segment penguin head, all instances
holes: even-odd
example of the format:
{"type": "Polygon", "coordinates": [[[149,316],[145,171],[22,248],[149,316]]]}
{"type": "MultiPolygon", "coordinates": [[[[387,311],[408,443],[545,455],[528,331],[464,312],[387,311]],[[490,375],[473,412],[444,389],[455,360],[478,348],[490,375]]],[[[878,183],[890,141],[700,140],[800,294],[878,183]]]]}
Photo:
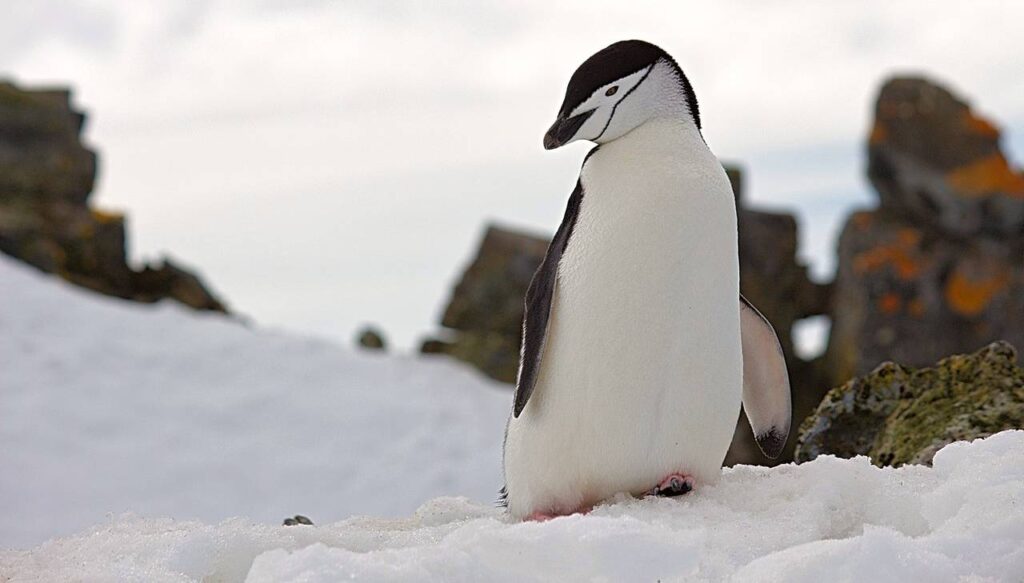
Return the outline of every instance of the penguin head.
{"type": "Polygon", "coordinates": [[[640,40],[629,40],[615,43],[589,57],[572,75],[556,120],[544,137],[544,148],[550,150],[580,139],[601,143],[612,141],[651,119],[661,117],[676,117],[691,125],[699,132],[701,127],[696,97],[686,76],[672,57],[655,45],[640,40]]]}

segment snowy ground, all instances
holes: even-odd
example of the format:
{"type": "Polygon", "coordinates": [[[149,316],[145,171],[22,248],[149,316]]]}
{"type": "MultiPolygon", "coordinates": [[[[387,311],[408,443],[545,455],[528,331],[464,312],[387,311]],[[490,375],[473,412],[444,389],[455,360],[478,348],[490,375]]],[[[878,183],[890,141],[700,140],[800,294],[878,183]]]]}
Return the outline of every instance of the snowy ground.
{"type": "Polygon", "coordinates": [[[845,581],[1018,582],[1024,579],[1024,431],[1005,432],[979,442],[952,444],[937,454],[934,468],[877,469],[862,458],[847,461],[824,457],[807,464],[766,469],[743,466],[726,472],[721,482],[680,499],[623,500],[596,508],[591,515],[560,518],[544,523],[511,524],[498,510],[459,499],[437,499],[422,507],[412,518],[396,520],[357,518],[321,527],[272,527],[237,518],[217,525],[167,519],[122,517],[71,538],[52,541],[33,550],[0,553],[0,571],[26,580],[175,581],[322,582],[352,579],[371,581],[649,581],[700,580],[841,582],[845,581]]]}
{"type": "Polygon", "coordinates": [[[0,259],[0,546],[34,549],[0,551],[0,581],[95,581],[320,582],[354,578],[371,581],[658,581],[1024,581],[1024,431],[1006,432],[978,442],[951,444],[936,456],[933,468],[876,469],[865,459],[822,458],[799,466],[728,468],[720,482],[679,499],[617,500],[590,513],[541,523],[513,524],[489,502],[499,484],[500,440],[511,394],[456,364],[355,353],[326,343],[248,328],[215,316],[194,314],[171,305],[145,307],[94,296],[0,259]],[[319,526],[279,526],[280,518],[297,512],[313,516],[319,526]],[[336,520],[356,514],[393,517],[336,520]]]}
{"type": "Polygon", "coordinates": [[[0,257],[0,548],[34,546],[53,536],[69,535],[124,512],[217,522],[237,515],[276,525],[286,516],[305,513],[317,522],[335,521],[358,513],[402,517],[435,496],[460,495],[484,502],[495,500],[501,484],[500,446],[511,399],[510,391],[449,360],[390,357],[244,326],[217,315],[199,314],[170,303],[148,307],[92,294],[0,257]]]}

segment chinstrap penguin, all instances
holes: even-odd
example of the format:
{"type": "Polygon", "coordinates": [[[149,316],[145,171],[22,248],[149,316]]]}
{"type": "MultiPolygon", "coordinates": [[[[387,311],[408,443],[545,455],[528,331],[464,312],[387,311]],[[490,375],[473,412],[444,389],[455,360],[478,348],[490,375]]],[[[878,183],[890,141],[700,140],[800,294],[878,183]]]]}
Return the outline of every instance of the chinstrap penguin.
{"type": "Polygon", "coordinates": [[[788,376],[780,345],[770,324],[739,292],[736,208],[726,172],[703,140],[697,100],[689,81],[673,58],[655,45],[635,40],[615,43],[587,59],[572,76],[556,120],[543,138],[545,150],[582,139],[599,144],[587,154],[563,219],[527,292],[521,357],[513,409],[506,428],[503,499],[513,517],[541,519],[586,510],[617,493],[677,495],[717,479],[734,430],[742,401],[763,452],[773,458],[781,451],[791,426],[788,376]]]}

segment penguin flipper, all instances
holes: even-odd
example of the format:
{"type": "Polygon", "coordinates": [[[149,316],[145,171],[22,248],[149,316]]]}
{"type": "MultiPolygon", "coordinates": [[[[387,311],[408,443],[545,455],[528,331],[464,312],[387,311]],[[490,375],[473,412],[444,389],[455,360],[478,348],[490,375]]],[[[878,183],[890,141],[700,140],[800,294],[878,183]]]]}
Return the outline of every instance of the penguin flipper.
{"type": "Polygon", "coordinates": [[[560,260],[574,228],[583,196],[582,184],[578,181],[570,197],[562,222],[550,243],[543,261],[536,271],[526,294],[520,367],[516,385],[513,415],[518,418],[530,398],[537,381],[548,328],[560,260]]]}
{"type": "Polygon", "coordinates": [[[774,459],[780,454],[789,434],[791,421],[791,399],[789,379],[783,351],[773,328],[764,316],[744,297],[740,295],[741,338],[743,359],[743,407],[749,420],[759,447],[767,457],[774,459]]]}

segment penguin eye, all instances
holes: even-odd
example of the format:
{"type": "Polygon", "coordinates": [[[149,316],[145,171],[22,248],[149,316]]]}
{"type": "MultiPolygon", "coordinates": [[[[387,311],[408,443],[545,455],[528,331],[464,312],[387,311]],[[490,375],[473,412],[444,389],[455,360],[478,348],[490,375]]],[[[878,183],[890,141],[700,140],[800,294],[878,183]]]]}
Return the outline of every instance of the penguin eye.
{"type": "Polygon", "coordinates": [[[611,86],[605,93],[606,96],[612,96],[617,93],[618,89],[618,86],[611,86]]]}

